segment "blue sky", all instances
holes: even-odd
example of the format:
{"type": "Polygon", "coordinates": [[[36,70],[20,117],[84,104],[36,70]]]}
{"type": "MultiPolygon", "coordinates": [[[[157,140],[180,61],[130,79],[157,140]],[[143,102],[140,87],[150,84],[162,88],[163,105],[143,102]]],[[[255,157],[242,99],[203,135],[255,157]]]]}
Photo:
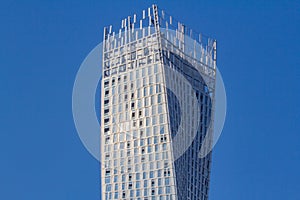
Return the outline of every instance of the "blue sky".
{"type": "MultiPolygon", "coordinates": [[[[50,1],[2,2],[0,9],[1,40],[0,55],[1,71],[0,75],[1,105],[0,120],[0,199],[18,200],[22,199],[39,200],[99,199],[100,190],[99,181],[99,164],[85,149],[78,138],[73,122],[71,102],[73,84],[77,70],[85,57],[102,39],[103,27],[112,24],[119,25],[121,19],[150,6],[152,2],[143,0],[135,1],[63,1],[50,1]]],[[[155,1],[159,6],[192,28],[218,39],[218,67],[222,73],[226,88],[228,104],[227,116],[223,133],[214,150],[211,181],[210,200],[246,200],[261,199],[280,200],[284,199],[293,200],[300,199],[300,137],[299,133],[300,97],[300,55],[300,3],[296,1],[198,1],[155,1]]]]}

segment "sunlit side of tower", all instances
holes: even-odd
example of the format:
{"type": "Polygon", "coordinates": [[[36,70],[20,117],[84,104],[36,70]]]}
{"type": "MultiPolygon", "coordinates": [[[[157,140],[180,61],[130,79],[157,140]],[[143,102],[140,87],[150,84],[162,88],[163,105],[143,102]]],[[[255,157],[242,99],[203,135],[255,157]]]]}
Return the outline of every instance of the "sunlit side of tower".
{"type": "Polygon", "coordinates": [[[101,85],[102,96],[101,105],[101,194],[103,200],[113,199],[176,200],[204,200],[208,199],[211,159],[211,150],[213,127],[214,103],[216,67],[216,41],[194,32],[155,6],[143,11],[139,18],[135,15],[122,20],[121,29],[116,34],[111,27],[104,29],[103,56],[103,77],[101,85]]]}

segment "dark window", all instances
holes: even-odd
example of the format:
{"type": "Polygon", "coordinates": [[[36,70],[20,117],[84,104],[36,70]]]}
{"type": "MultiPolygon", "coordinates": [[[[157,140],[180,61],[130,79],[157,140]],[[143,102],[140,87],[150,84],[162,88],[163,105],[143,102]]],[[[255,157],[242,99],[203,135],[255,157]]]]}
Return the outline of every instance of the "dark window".
{"type": "Polygon", "coordinates": [[[110,70],[108,70],[104,72],[104,77],[108,77],[110,74],[110,70]]]}
{"type": "Polygon", "coordinates": [[[119,72],[124,72],[126,69],[126,67],[127,66],[123,65],[119,67],[119,72]]]}
{"type": "Polygon", "coordinates": [[[109,81],[105,81],[104,83],[104,87],[108,87],[109,83],[109,81]]]}

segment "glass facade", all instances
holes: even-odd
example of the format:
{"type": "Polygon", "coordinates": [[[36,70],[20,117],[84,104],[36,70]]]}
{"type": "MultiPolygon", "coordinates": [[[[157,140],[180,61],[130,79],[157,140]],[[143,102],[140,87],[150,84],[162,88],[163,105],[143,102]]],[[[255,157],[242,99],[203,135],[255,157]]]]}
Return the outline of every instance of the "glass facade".
{"type": "Polygon", "coordinates": [[[189,54],[189,46],[194,40],[185,38],[186,32],[179,23],[177,29],[169,29],[174,20],[168,16],[168,23],[164,23],[166,14],[155,6],[143,11],[141,19],[137,20],[136,15],[122,20],[122,27],[117,35],[110,28],[104,30],[103,65],[101,112],[101,168],[102,200],[118,199],[169,200],[208,199],[209,176],[211,157],[211,152],[201,159],[197,154],[205,137],[211,133],[213,121],[215,66],[215,42],[211,43],[211,51],[198,44],[199,51],[195,44],[193,50],[201,53],[189,54]],[[192,138],[187,146],[185,143],[189,139],[177,140],[183,132],[185,138],[192,138]],[[179,93],[184,98],[177,98],[179,93]],[[184,78],[178,78],[177,74],[184,78]],[[198,120],[193,120],[196,116],[198,120]]]}

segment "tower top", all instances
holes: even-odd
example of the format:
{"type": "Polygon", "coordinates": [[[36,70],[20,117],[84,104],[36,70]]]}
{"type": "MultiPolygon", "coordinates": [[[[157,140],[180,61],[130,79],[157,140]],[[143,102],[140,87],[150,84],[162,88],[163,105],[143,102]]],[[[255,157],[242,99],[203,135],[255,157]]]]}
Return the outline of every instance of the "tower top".
{"type": "Polygon", "coordinates": [[[134,14],[131,16],[126,17],[121,20],[120,28],[114,29],[112,25],[104,28],[104,40],[111,36],[114,36],[121,33],[126,31],[127,32],[135,30],[133,29],[154,28],[156,27],[164,29],[168,29],[176,31],[188,36],[195,40],[204,46],[208,46],[210,42],[211,43],[216,42],[216,40],[211,38],[206,35],[193,30],[173,17],[162,9],[161,9],[155,4],[154,4],[146,9],[142,10],[142,12],[138,14],[134,14]]]}

